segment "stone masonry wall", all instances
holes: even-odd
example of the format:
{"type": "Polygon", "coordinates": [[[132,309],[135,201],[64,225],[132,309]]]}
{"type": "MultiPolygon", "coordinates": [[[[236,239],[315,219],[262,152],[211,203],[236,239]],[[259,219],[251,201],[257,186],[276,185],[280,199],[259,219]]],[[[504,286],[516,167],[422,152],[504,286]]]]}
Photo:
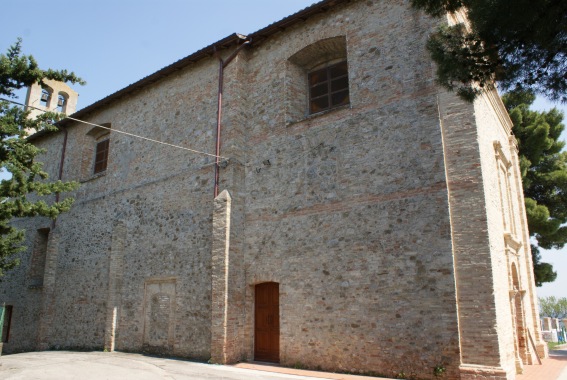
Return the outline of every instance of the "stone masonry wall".
{"type": "MultiPolygon", "coordinates": [[[[212,182],[213,167],[209,165],[211,158],[194,155],[185,151],[159,146],[113,133],[111,137],[111,154],[106,176],[89,180],[90,189],[83,186],[85,196],[113,204],[108,222],[121,221],[125,226],[122,284],[118,311],[115,346],[119,350],[140,350],[206,359],[210,357],[210,274],[212,182]],[[165,293],[174,298],[171,310],[166,311],[171,325],[160,329],[149,316],[152,298],[162,293],[153,290],[156,283],[175,284],[175,292],[165,285],[165,293]],[[149,331],[170,331],[166,340],[152,339],[149,331]]],[[[173,78],[162,81],[151,91],[143,91],[108,112],[93,116],[98,123],[111,122],[113,128],[184,146],[199,147],[207,151],[214,151],[213,129],[216,106],[216,66],[214,61],[197,65],[173,78]]]]}
{"type": "MultiPolygon", "coordinates": [[[[204,359],[210,358],[210,265],[213,168],[210,164],[212,158],[153,144],[112,132],[107,173],[92,176],[93,140],[88,134],[92,127],[78,124],[70,127],[63,180],[82,180],[81,188],[74,193],[76,201],[71,211],[58,219],[56,229],[59,237],[55,275],[54,293],[47,307],[40,311],[32,297],[22,295],[22,286],[8,278],[9,289],[4,291],[8,300],[15,299],[13,332],[14,350],[34,349],[39,335],[44,342],[41,348],[103,348],[113,338],[117,350],[148,351],[204,359]],[[167,294],[169,285],[153,285],[175,283],[172,304],[163,314],[172,317],[160,328],[161,320],[151,319],[152,297],[157,296],[163,311],[162,287],[167,294]],[[117,267],[112,249],[117,225],[122,225],[121,262],[117,267]],[[36,317],[20,335],[24,315],[36,317]],[[165,327],[169,335],[165,340],[158,338],[165,327]]],[[[213,134],[216,110],[216,62],[212,61],[199,64],[159,83],[150,91],[143,91],[87,118],[94,123],[110,123],[112,128],[184,146],[199,147],[207,151],[215,151],[213,134]]],[[[58,173],[62,134],[55,134],[37,142],[48,150],[42,159],[48,163],[47,169],[53,179],[58,173]]],[[[21,221],[33,231],[46,226],[33,221],[21,221]]],[[[25,264],[12,276],[19,279],[26,270],[25,264]]],[[[12,345],[4,345],[5,350],[10,350],[12,345]]],[[[42,289],[32,290],[41,294],[42,289]]]]}
{"type": "MultiPolygon", "coordinates": [[[[433,378],[433,368],[438,365],[446,366],[449,377],[458,378],[459,356],[450,227],[440,131],[432,66],[424,49],[425,36],[434,23],[409,9],[401,2],[355,2],[290,29],[249,53],[246,66],[252,91],[248,91],[246,104],[257,105],[247,109],[247,134],[251,148],[246,164],[246,244],[245,248],[246,282],[246,357],[253,360],[254,302],[254,284],[271,281],[280,285],[280,359],[283,364],[343,371],[375,371],[392,377],[403,373],[433,378]],[[288,122],[285,99],[287,76],[294,75],[287,61],[292,55],[313,43],[341,35],[346,37],[351,103],[349,107],[288,122]]],[[[232,206],[241,200],[233,197],[232,206]]]]}
{"type": "MultiPolygon", "coordinates": [[[[434,68],[424,47],[427,36],[438,22],[410,9],[406,1],[350,1],[288,28],[240,54],[225,70],[223,102],[222,165],[220,172],[220,196],[213,201],[214,158],[129,137],[117,132],[121,131],[214,153],[217,104],[218,58],[208,57],[85,116],[89,122],[110,125],[110,153],[106,172],[92,176],[94,145],[106,131],[77,123],[70,126],[63,180],[81,180],[74,207],[53,225],[44,219],[17,222],[29,230],[28,241],[32,242],[38,229],[50,228],[43,288],[28,288],[29,256],[23,255],[23,265],[10,274],[0,289],[0,300],[14,303],[12,341],[3,347],[9,351],[55,348],[81,348],[152,352],[220,362],[254,360],[254,286],[263,282],[279,282],[280,363],[340,371],[377,373],[392,377],[402,374],[432,380],[435,366],[446,367],[446,379],[466,378],[475,367],[488,376],[513,379],[514,368],[512,316],[507,298],[511,284],[503,274],[510,266],[499,237],[498,201],[484,192],[493,192],[494,140],[508,141],[502,132],[487,132],[494,122],[489,105],[467,105],[439,90],[434,81],[434,68]],[[350,105],[314,115],[307,116],[305,69],[296,54],[303,50],[302,59],[322,52],[348,60],[350,105]]],[[[52,177],[58,175],[62,132],[35,140],[48,150],[43,158],[52,177]]],[[[522,287],[529,289],[529,256],[524,248],[518,264],[522,287]]],[[[531,298],[525,300],[525,325],[530,329],[538,323],[531,298]]],[[[517,234],[525,246],[527,233],[523,225],[517,234]]],[[[219,50],[222,58],[231,53],[234,47],[219,50]]],[[[517,192],[514,207],[521,208],[521,199],[517,192]]]]}
{"type": "MultiPolygon", "coordinates": [[[[340,370],[375,371],[390,375],[404,372],[431,375],[433,366],[444,365],[455,376],[459,362],[449,222],[441,140],[431,65],[422,47],[432,23],[400,2],[379,3],[355,2],[293,28],[242,55],[226,70],[223,154],[232,159],[221,174],[221,185],[231,193],[235,232],[230,234],[232,253],[241,251],[243,270],[230,280],[234,294],[230,308],[233,333],[228,358],[253,358],[253,285],[266,280],[281,283],[281,363],[340,370]],[[287,124],[283,102],[289,57],[312,42],[341,35],[346,36],[349,70],[351,106],[287,124]]],[[[88,125],[71,126],[63,179],[82,179],[73,210],[59,218],[56,229],[59,235],[55,286],[48,324],[43,324],[46,347],[102,347],[113,338],[115,349],[158,352],[205,359],[211,355],[211,287],[212,173],[211,159],[112,133],[107,174],[93,177],[89,173],[93,142],[88,125]],[[116,265],[114,248],[117,224],[123,230],[120,234],[121,265],[116,265]],[[152,326],[154,297],[167,322],[152,326]],[[173,308],[165,301],[173,296],[173,308]]],[[[211,58],[88,116],[89,121],[164,141],[213,151],[218,61],[211,58]]],[[[58,158],[57,135],[44,139],[54,160],[58,158]]]]}
{"type": "Polygon", "coordinates": [[[496,313],[493,295],[493,280],[491,270],[491,256],[487,233],[487,227],[479,152],[476,127],[471,117],[472,105],[466,104],[449,94],[440,94],[439,99],[449,192],[449,201],[451,205],[451,225],[453,237],[454,264],[457,278],[457,299],[459,306],[459,322],[461,355],[463,365],[499,367],[499,359],[495,352],[499,352],[498,335],[495,324],[496,313]]]}
{"type": "MultiPolygon", "coordinates": [[[[33,218],[35,219],[15,220],[14,225],[19,228],[26,228],[25,243],[29,251],[19,254],[20,265],[4,277],[0,287],[0,303],[5,303],[13,306],[12,322],[9,341],[3,345],[3,352],[8,353],[12,352],[31,351],[37,349],[40,344],[45,331],[45,327],[49,320],[43,318],[50,305],[50,297],[53,293],[56,273],[56,267],[57,253],[52,239],[46,243],[42,242],[43,248],[37,247],[39,230],[45,231],[52,228],[52,221],[46,218],[33,218]],[[43,261],[44,269],[31,266],[39,262],[33,263],[34,259],[31,253],[35,250],[44,257],[38,261],[43,261]],[[37,278],[43,275],[42,284],[38,283],[37,278]]],[[[59,165],[60,151],[54,148],[46,153],[44,163],[44,170],[49,173],[57,173],[59,165]]],[[[53,136],[52,144],[60,146],[63,135],[53,136]]]]}

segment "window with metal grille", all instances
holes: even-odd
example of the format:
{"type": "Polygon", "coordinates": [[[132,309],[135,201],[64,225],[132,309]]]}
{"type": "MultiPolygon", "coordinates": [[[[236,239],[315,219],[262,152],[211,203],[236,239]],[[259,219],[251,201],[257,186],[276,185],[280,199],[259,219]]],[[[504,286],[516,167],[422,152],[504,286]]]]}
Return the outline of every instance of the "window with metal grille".
{"type": "Polygon", "coordinates": [[[343,61],[308,73],[309,93],[309,112],[312,114],[349,104],[350,103],[349,94],[348,73],[347,62],[343,61]]]}
{"type": "Polygon", "coordinates": [[[94,168],[94,174],[100,173],[105,171],[107,167],[108,158],[109,150],[109,139],[107,139],[97,143],[96,148],[94,168]]]}

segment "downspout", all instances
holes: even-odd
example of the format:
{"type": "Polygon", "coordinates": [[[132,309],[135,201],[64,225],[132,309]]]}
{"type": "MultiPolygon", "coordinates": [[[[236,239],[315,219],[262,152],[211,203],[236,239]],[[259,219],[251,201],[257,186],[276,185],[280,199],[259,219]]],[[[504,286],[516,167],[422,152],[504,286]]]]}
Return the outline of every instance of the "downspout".
{"type": "MultiPolygon", "coordinates": [[[[62,126],[57,126],[58,129],[64,133],[64,136],[62,149],[60,163],[59,167],[58,180],[61,181],[62,179],[64,163],[66,152],[67,143],[68,137],[68,129],[62,126]]],[[[60,198],[60,193],[56,191],[55,198],[55,203],[59,202],[60,198]]],[[[53,230],[56,226],[56,219],[53,219],[52,222],[51,230],[53,230]]]]}
{"type": "MultiPolygon", "coordinates": [[[[213,52],[219,61],[219,72],[218,95],[217,124],[216,141],[216,145],[215,156],[216,154],[215,169],[214,194],[214,198],[218,197],[219,187],[219,181],[220,175],[219,171],[220,161],[221,133],[222,107],[223,84],[224,80],[224,70],[228,65],[238,54],[245,46],[250,45],[251,41],[252,40],[245,40],[230,56],[223,60],[215,47],[213,52]]],[[[242,38],[246,39],[246,37],[242,38]]]]}

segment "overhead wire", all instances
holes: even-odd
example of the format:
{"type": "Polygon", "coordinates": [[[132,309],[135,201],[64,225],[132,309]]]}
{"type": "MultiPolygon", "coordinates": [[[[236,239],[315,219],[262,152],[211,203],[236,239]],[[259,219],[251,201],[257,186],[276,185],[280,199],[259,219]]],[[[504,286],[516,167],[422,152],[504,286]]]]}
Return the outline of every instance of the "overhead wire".
{"type": "MultiPolygon", "coordinates": [[[[189,148],[153,139],[127,132],[119,130],[102,125],[67,116],[64,117],[67,119],[89,125],[132,137],[167,146],[192,152],[193,153],[200,154],[216,158],[216,155],[189,148]]],[[[283,165],[288,166],[304,159],[318,149],[322,148],[321,144],[308,148],[301,154],[296,155],[291,160],[281,161],[276,161],[278,165],[283,165]]],[[[35,109],[44,113],[51,112],[58,112],[51,110],[47,110],[33,106],[27,105],[4,98],[0,98],[0,101],[5,101],[22,107],[35,109]]],[[[241,163],[248,168],[257,168],[264,166],[255,160],[256,162],[241,163]]],[[[217,164],[213,162],[202,165],[200,169],[217,164]]],[[[336,141],[338,137],[338,131],[335,129],[334,136],[331,140],[336,141]]],[[[231,161],[231,159],[223,156],[218,156],[219,158],[227,161],[231,161]]],[[[283,145],[288,146],[295,145],[290,142],[283,145]]],[[[351,147],[363,144],[363,142],[351,145],[351,147]]]]}
{"type": "MultiPolygon", "coordinates": [[[[160,141],[142,136],[119,130],[102,125],[85,121],[80,119],[74,118],[66,115],[65,118],[71,120],[88,125],[111,131],[117,133],[164,145],[183,150],[216,158],[216,155],[181,146],[160,141]]],[[[58,112],[55,110],[47,110],[30,105],[28,105],[4,98],[0,98],[0,101],[4,101],[26,108],[34,109],[44,113],[51,112],[58,112]]],[[[314,149],[319,148],[318,147],[313,147],[303,154],[297,155],[292,159],[287,161],[279,162],[280,165],[289,165],[301,160],[312,153],[314,149]]],[[[201,170],[205,167],[215,165],[215,161],[201,166],[201,170]]],[[[245,163],[244,166],[249,167],[255,167],[256,165],[249,163],[245,163]]],[[[230,161],[230,158],[222,156],[217,156],[224,160],[230,161]]]]}
{"type": "MultiPolygon", "coordinates": [[[[184,150],[189,151],[193,153],[204,155],[225,160],[228,160],[228,158],[223,156],[213,154],[177,145],[157,140],[127,132],[94,123],[89,122],[68,116],[63,117],[70,120],[104,129],[113,132],[144,140],[147,141],[175,148],[184,150]]],[[[24,104],[4,98],[0,98],[0,101],[4,101],[10,103],[27,108],[31,108],[45,113],[51,112],[60,113],[55,110],[47,110],[33,106],[24,104]]]]}

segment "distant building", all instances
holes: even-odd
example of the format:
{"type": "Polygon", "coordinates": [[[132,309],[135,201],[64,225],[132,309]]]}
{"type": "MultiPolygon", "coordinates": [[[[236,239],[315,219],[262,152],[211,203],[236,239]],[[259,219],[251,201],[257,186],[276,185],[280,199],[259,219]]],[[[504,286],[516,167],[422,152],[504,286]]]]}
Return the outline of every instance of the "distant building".
{"type": "Polygon", "coordinates": [[[35,134],[31,141],[47,150],[42,159],[52,178],[82,181],[73,210],[59,217],[55,226],[47,219],[16,221],[27,230],[29,252],[22,256],[22,264],[0,284],[0,301],[10,306],[11,322],[5,352],[69,348],[144,351],[225,363],[249,359],[337,371],[372,372],[392,377],[404,374],[431,380],[442,369],[446,379],[514,379],[524,366],[547,354],[541,335],[516,144],[510,120],[496,91],[482,96],[473,104],[465,103],[435,84],[435,68],[424,47],[428,36],[440,22],[453,23],[455,18],[431,19],[400,1],[324,0],[246,37],[233,34],[75,113],[74,117],[103,127],[87,125],[66,119],[60,132],[35,134]],[[216,158],[124,135],[118,130],[213,154],[219,145],[218,194],[214,199],[216,158]],[[220,146],[216,141],[220,70],[223,74],[220,146]]]}

